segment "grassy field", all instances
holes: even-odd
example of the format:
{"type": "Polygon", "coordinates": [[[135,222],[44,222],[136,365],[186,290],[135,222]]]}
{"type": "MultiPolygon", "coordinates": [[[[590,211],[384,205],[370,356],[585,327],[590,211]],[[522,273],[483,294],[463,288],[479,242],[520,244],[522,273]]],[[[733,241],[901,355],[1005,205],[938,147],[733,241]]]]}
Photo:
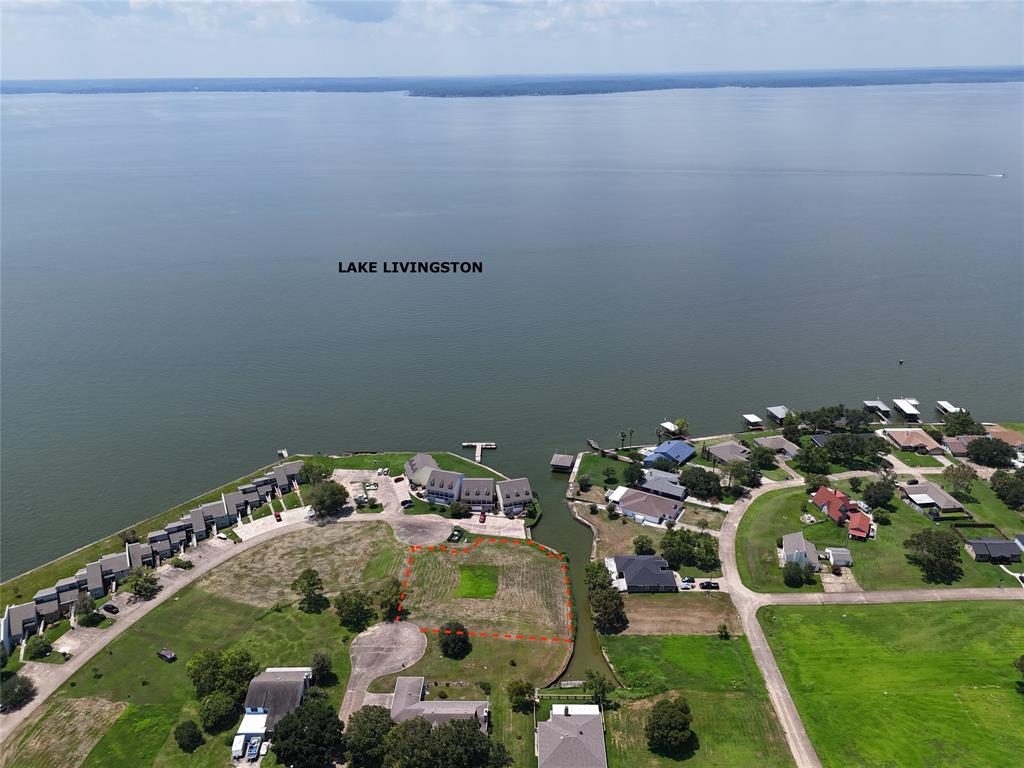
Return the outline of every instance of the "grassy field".
{"type": "Polygon", "coordinates": [[[924,455],[908,451],[897,450],[892,452],[892,455],[905,464],[910,467],[923,468],[941,467],[942,465],[936,458],[930,455],[924,455]]]}
{"type": "Polygon", "coordinates": [[[621,706],[606,713],[608,758],[611,768],[658,768],[677,765],[724,768],[746,768],[750,766],[788,766],[792,763],[785,740],[769,702],[763,681],[744,637],[726,641],[706,636],[618,636],[601,639],[612,663],[629,690],[621,692],[621,706]],[[690,705],[694,715],[692,754],[682,762],[652,754],[647,748],[643,733],[647,714],[655,698],[668,693],[683,693],[690,705]]]}
{"type": "Polygon", "coordinates": [[[590,474],[593,485],[592,490],[581,495],[591,501],[603,501],[605,489],[613,489],[619,485],[624,484],[623,471],[628,465],[624,462],[587,452],[582,458],[577,476],[577,480],[584,475],[590,474]],[[614,473],[613,478],[609,481],[603,473],[606,468],[610,468],[614,473]]]}
{"type": "MultiPolygon", "coordinates": [[[[776,539],[788,533],[803,530],[805,537],[816,545],[820,554],[826,546],[842,546],[850,548],[854,561],[853,572],[859,585],[867,590],[937,587],[996,586],[1009,583],[1011,577],[990,564],[973,562],[965,553],[962,559],[963,578],[952,585],[929,585],[923,581],[919,570],[906,561],[903,543],[908,536],[934,524],[901,502],[895,500],[889,505],[891,525],[879,525],[877,537],[874,541],[860,542],[849,539],[845,530],[826,520],[807,527],[799,521],[807,495],[802,487],[769,492],[758,498],[745,513],[737,534],[737,557],[739,570],[744,583],[753,590],[762,592],[793,591],[784,585],[776,554],[776,539]]],[[[813,585],[800,587],[801,591],[822,591],[820,581],[813,585]]],[[[848,481],[836,484],[841,490],[851,493],[848,481]]],[[[807,509],[819,519],[823,516],[809,503],[807,509]]]]}
{"type": "Polygon", "coordinates": [[[733,634],[741,634],[742,627],[730,597],[724,593],[705,593],[691,591],[683,593],[640,594],[627,594],[623,595],[627,615],[630,623],[624,634],[631,635],[675,635],[716,634],[719,624],[725,623],[733,634]]]}
{"type": "Polygon", "coordinates": [[[498,578],[499,572],[497,567],[489,565],[470,565],[466,566],[460,565],[458,582],[452,598],[467,598],[490,599],[495,597],[498,587],[498,578]]]}
{"type": "Polygon", "coordinates": [[[969,768],[1017,764],[1024,749],[1024,708],[1011,661],[1024,647],[1024,604],[1013,602],[958,603],[860,606],[778,606],[761,609],[759,617],[811,739],[825,767],[969,768]]]}
{"type": "MultiPolygon", "coordinates": [[[[977,478],[973,483],[969,495],[958,499],[974,516],[977,521],[991,523],[998,526],[1007,534],[1012,537],[1019,533],[1024,533],[1024,514],[1009,508],[998,498],[987,482],[977,478]]],[[[929,480],[949,489],[943,481],[941,474],[929,475],[924,476],[929,480]]]]}

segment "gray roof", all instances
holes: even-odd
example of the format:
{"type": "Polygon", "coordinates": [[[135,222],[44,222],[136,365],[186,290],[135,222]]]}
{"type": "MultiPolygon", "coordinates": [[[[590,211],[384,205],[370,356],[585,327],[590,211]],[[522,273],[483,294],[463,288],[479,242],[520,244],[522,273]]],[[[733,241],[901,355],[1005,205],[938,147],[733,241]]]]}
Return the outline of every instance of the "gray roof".
{"type": "Polygon", "coordinates": [[[191,522],[193,531],[198,532],[206,529],[206,517],[201,507],[190,511],[191,522]]]}
{"type": "Polygon", "coordinates": [[[571,469],[575,462],[575,456],[566,454],[554,453],[551,458],[550,465],[554,467],[565,468],[571,469]]]}
{"type": "Polygon", "coordinates": [[[153,543],[159,540],[167,540],[169,533],[165,530],[158,530],[147,533],[147,542],[153,543]]]}
{"type": "Polygon", "coordinates": [[[537,723],[537,736],[538,768],[607,768],[602,715],[574,715],[558,714],[559,706],[554,704],[549,720],[537,723]]]}
{"type": "Polygon", "coordinates": [[[174,531],[170,533],[169,538],[170,542],[176,544],[185,541],[187,534],[185,531],[174,531]]]}
{"type": "Polygon", "coordinates": [[[526,478],[519,478],[496,482],[497,491],[504,504],[513,504],[530,502],[533,498],[532,489],[528,479],[526,478]]]}
{"type": "Polygon", "coordinates": [[[293,710],[302,702],[311,673],[310,668],[282,669],[270,668],[261,673],[250,682],[244,704],[246,708],[262,708],[268,711],[267,728],[272,729],[280,719],[293,710]]]}
{"type": "Polygon", "coordinates": [[[752,441],[756,445],[768,448],[776,452],[781,452],[789,456],[794,456],[800,448],[797,445],[780,435],[756,438],[752,441]]]}
{"type": "Polygon", "coordinates": [[[278,486],[283,487],[288,485],[289,481],[289,476],[293,477],[296,476],[303,466],[301,459],[275,466],[272,471],[274,478],[278,486]]]}
{"type": "Polygon", "coordinates": [[[682,506],[680,502],[634,489],[629,489],[622,496],[619,502],[619,507],[634,514],[639,514],[652,519],[659,520],[663,518],[667,519],[676,520],[682,512],[682,506]]]}
{"type": "MultiPolygon", "coordinates": [[[[929,482],[920,482],[913,485],[905,484],[901,486],[904,492],[910,497],[919,496],[926,496],[942,511],[958,511],[964,509],[961,503],[948,493],[939,485],[929,482]]],[[[919,500],[913,499],[916,503],[920,504],[919,500]]]]}
{"type": "Polygon", "coordinates": [[[67,577],[60,580],[53,586],[59,591],[64,587],[77,587],[78,583],[78,579],[75,577],[67,577]]]}
{"type": "Polygon", "coordinates": [[[622,574],[627,586],[648,587],[676,586],[675,577],[666,560],[658,555],[642,555],[640,556],[617,556],[613,558],[617,572],[622,574]]]}
{"type": "Polygon", "coordinates": [[[66,605],[75,602],[80,594],[80,590],[77,589],[73,590],[69,590],[59,594],[59,604],[66,605]]]}
{"type": "Polygon", "coordinates": [[[131,567],[141,567],[144,563],[144,557],[152,556],[153,548],[148,544],[136,543],[128,544],[127,551],[131,567]]]}
{"type": "Polygon", "coordinates": [[[48,599],[57,597],[57,591],[55,587],[46,587],[48,588],[43,588],[37,591],[33,597],[34,601],[46,600],[48,599]]]}
{"type": "Polygon", "coordinates": [[[130,568],[128,556],[126,552],[114,554],[102,555],[99,561],[103,574],[114,572],[124,571],[130,568]]]}
{"type": "Polygon", "coordinates": [[[461,473],[438,469],[433,469],[430,474],[426,484],[429,489],[448,491],[453,491],[463,477],[461,473]]]}
{"type": "Polygon", "coordinates": [[[746,461],[749,457],[750,451],[746,447],[735,441],[728,441],[708,447],[709,452],[718,460],[725,463],[736,460],[742,460],[746,461]]]}
{"type": "Polygon", "coordinates": [[[969,540],[965,543],[971,546],[975,553],[980,554],[987,554],[992,558],[1014,558],[1019,559],[1021,555],[1021,550],[1015,542],[992,538],[985,538],[981,539],[969,540]]]}
{"type": "Polygon", "coordinates": [[[435,726],[454,719],[477,719],[485,729],[488,706],[486,701],[436,700],[423,701],[424,677],[399,677],[396,682],[390,713],[392,721],[399,722],[416,717],[422,717],[435,726]]]}
{"type": "Polygon", "coordinates": [[[34,601],[10,606],[8,615],[10,622],[10,628],[11,634],[20,636],[24,634],[24,626],[26,623],[37,622],[37,616],[36,607],[34,601]]]}
{"type": "Polygon", "coordinates": [[[783,536],[783,551],[785,556],[803,551],[809,562],[816,563],[818,558],[816,548],[814,544],[805,540],[802,532],[787,534],[783,536]]]}
{"type": "Polygon", "coordinates": [[[460,501],[467,503],[492,502],[494,497],[495,481],[491,478],[465,478],[462,483],[460,494],[460,501]]]}
{"type": "Polygon", "coordinates": [[[417,453],[404,463],[404,470],[406,477],[420,485],[424,485],[429,476],[429,470],[438,468],[437,462],[428,453],[417,453]],[[414,475],[418,476],[414,479],[414,475]]]}
{"type": "Polygon", "coordinates": [[[853,562],[852,554],[848,548],[840,547],[828,547],[825,553],[830,555],[831,562],[835,565],[852,564],[853,562]]]}
{"type": "Polygon", "coordinates": [[[768,415],[780,421],[791,411],[785,406],[781,405],[779,406],[771,406],[766,409],[768,415]]]}
{"type": "Polygon", "coordinates": [[[100,590],[104,589],[102,570],[99,560],[86,565],[87,587],[90,590],[100,590]]]}
{"type": "Polygon", "coordinates": [[[687,489],[679,484],[677,475],[649,468],[644,475],[644,479],[640,486],[643,490],[676,499],[681,500],[687,496],[687,489]]]}
{"type": "Polygon", "coordinates": [[[235,514],[238,507],[242,505],[245,501],[241,492],[237,491],[233,491],[222,496],[226,509],[229,514],[235,514]]]}

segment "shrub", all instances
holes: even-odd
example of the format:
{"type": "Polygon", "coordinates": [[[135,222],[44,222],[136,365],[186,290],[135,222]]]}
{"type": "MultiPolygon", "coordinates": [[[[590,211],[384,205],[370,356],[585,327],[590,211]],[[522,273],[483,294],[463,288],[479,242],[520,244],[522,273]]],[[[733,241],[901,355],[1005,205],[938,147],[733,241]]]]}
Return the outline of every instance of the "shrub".
{"type": "Polygon", "coordinates": [[[320,684],[329,679],[333,673],[333,667],[331,657],[325,652],[319,651],[313,653],[311,658],[312,680],[315,685],[320,684]]]}
{"type": "Polygon", "coordinates": [[[202,735],[196,723],[192,720],[186,720],[176,726],[174,733],[175,740],[180,749],[189,754],[202,745],[203,741],[202,735]]]}
{"type": "Polygon", "coordinates": [[[795,562],[790,561],[786,563],[783,569],[783,578],[785,585],[791,588],[798,588],[803,586],[803,575],[800,566],[795,562]]]}
{"type": "Polygon", "coordinates": [[[437,695],[439,699],[447,699],[448,697],[448,692],[443,689],[439,691],[437,695]]]}
{"type": "Polygon", "coordinates": [[[7,708],[14,710],[21,708],[35,697],[37,690],[32,680],[21,675],[15,674],[5,679],[0,679],[0,702],[7,708]]]}
{"type": "Polygon", "coordinates": [[[181,557],[174,557],[170,562],[173,567],[185,570],[191,570],[194,566],[192,561],[181,557]]]}
{"type": "Polygon", "coordinates": [[[490,695],[492,689],[490,681],[482,681],[478,683],[478,685],[484,694],[488,696],[490,695]]]}
{"type": "Polygon", "coordinates": [[[599,512],[599,506],[595,503],[591,503],[588,509],[591,515],[597,515],[599,512]]]}
{"type": "Polygon", "coordinates": [[[852,491],[859,492],[861,488],[862,482],[862,477],[856,476],[851,478],[849,482],[852,491]]]}
{"type": "Polygon", "coordinates": [[[25,648],[25,656],[30,659],[38,659],[43,658],[50,654],[52,650],[52,645],[48,639],[42,634],[38,634],[31,637],[27,642],[25,648]]]}
{"type": "Polygon", "coordinates": [[[724,623],[720,623],[717,628],[717,635],[720,639],[725,640],[729,640],[731,635],[728,626],[724,623]]]}
{"type": "Polygon", "coordinates": [[[200,722],[205,730],[209,732],[215,732],[229,725],[237,711],[237,706],[230,696],[220,691],[215,691],[202,699],[199,706],[199,712],[200,722]]]}

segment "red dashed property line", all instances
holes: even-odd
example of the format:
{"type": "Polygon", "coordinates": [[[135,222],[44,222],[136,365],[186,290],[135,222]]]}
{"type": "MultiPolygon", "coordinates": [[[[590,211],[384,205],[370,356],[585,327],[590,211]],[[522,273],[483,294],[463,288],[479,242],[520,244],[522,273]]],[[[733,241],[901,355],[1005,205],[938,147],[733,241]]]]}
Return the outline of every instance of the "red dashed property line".
{"type": "MultiPolygon", "coordinates": [[[[410,545],[410,556],[408,557],[395,621],[399,621],[411,578],[415,555],[428,552],[444,553],[452,555],[467,554],[484,543],[521,545],[532,546],[546,553],[548,557],[562,561],[561,567],[566,588],[565,592],[569,629],[569,637],[527,635],[508,633],[501,631],[475,631],[467,630],[466,634],[471,637],[541,642],[572,643],[573,625],[571,584],[568,575],[568,567],[564,562],[564,556],[543,545],[528,539],[523,540],[517,539],[478,537],[471,545],[459,548],[451,548],[444,544],[430,546],[418,545],[410,545]]],[[[452,630],[443,630],[439,628],[420,628],[421,633],[438,635],[443,634],[452,634],[452,630]]],[[[459,630],[454,633],[461,636],[463,631],[459,630]]]]}

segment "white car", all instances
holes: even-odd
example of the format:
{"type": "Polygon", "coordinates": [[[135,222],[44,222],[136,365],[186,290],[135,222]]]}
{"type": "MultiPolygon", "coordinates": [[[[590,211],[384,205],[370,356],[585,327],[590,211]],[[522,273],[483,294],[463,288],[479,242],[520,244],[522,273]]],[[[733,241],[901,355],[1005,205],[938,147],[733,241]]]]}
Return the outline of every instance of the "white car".
{"type": "Polygon", "coordinates": [[[228,540],[228,536],[226,534],[222,533],[218,533],[215,538],[217,538],[224,541],[228,540]]]}
{"type": "Polygon", "coordinates": [[[378,468],[376,472],[377,475],[379,476],[384,474],[384,472],[383,468],[378,468]]]}
{"type": "Polygon", "coordinates": [[[390,468],[389,467],[385,467],[384,469],[383,467],[382,474],[385,476],[389,476],[390,472],[390,468]]]}

